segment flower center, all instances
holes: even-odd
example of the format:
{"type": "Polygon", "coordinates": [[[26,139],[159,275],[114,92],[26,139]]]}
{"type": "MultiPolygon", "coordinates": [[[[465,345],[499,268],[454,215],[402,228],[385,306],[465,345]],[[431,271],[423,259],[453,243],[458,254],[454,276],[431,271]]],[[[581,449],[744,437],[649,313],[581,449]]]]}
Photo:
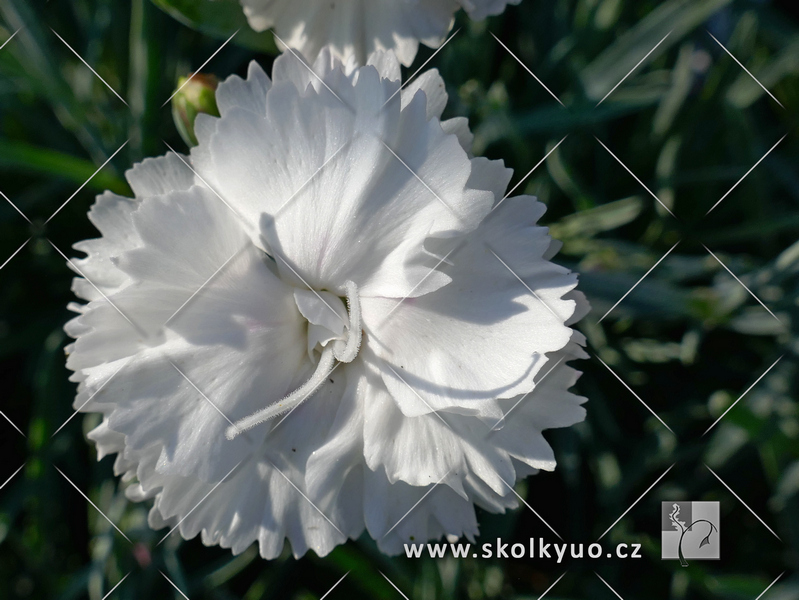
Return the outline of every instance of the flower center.
{"type": "MultiPolygon", "coordinates": [[[[230,440],[261,423],[294,409],[318,390],[336,366],[336,362],[350,363],[357,356],[360,346],[362,335],[358,290],[355,282],[349,281],[345,284],[348,314],[348,322],[344,329],[345,335],[330,339],[319,338],[323,340],[323,349],[315,370],[311,377],[301,386],[283,398],[264,408],[238,421],[226,429],[226,437],[230,440]]],[[[318,293],[312,292],[337,318],[341,318],[333,307],[318,293]]],[[[298,297],[297,302],[300,309],[306,318],[313,319],[306,313],[307,307],[298,297]]],[[[320,325],[309,320],[309,328],[320,325]]]]}

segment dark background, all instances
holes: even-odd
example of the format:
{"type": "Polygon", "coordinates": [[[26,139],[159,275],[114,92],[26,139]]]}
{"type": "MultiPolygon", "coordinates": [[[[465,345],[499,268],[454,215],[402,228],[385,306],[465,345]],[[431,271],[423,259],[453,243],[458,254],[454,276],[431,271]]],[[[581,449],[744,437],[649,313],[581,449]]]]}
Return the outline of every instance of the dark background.
{"type": "MultiPolygon", "coordinates": [[[[459,32],[428,65],[442,71],[451,98],[446,116],[469,116],[477,153],[504,160],[515,169],[514,185],[569,134],[516,191],[538,195],[550,208],[543,220],[566,245],[557,260],[578,270],[594,311],[579,325],[591,343],[577,390],[589,398],[587,422],[548,434],[559,460],[558,470],[521,481],[516,490],[568,542],[592,543],[669,469],[673,467],[602,540],[607,548],[620,542],[642,544],[642,560],[570,561],[388,558],[366,537],[339,547],[330,556],[260,560],[254,547],[240,556],[173,537],[155,548],[163,533],[148,530],[145,506],[127,503],[111,471],[111,457],[99,462],[85,435],[98,418],[80,415],[54,435],[70,414],[75,389],[63,364],[72,274],[50,242],[72,257],[71,244],[97,235],[85,215],[96,193],[105,189],[128,193],[123,171],[144,157],[184,147],[165,102],[179,77],[197,69],[239,25],[242,17],[233,0],[156,0],[184,21],[180,23],[148,0],[0,1],[0,41],[19,31],[0,52],[0,189],[31,221],[0,197],[0,408],[22,433],[0,420],[0,598],[102,599],[125,574],[131,574],[109,598],[179,598],[159,569],[193,599],[321,599],[345,573],[350,573],[327,598],[400,598],[381,570],[411,599],[537,598],[566,571],[546,598],[616,598],[598,574],[624,599],[755,599],[783,572],[763,600],[799,599],[799,415],[797,405],[799,337],[799,185],[797,124],[799,112],[799,9],[795,1],[713,0],[528,0],[481,24],[458,15],[459,32]],[[660,560],[660,502],[666,500],[720,500],[722,560],[681,565],[660,560]],[[62,470],[134,543],[119,535],[54,468],[62,470]],[[52,32],[61,35],[129,104],[125,106],[52,32]],[[595,105],[671,30],[671,36],[599,106],[595,105]],[[787,138],[706,217],[707,211],[787,133],[787,138]],[[679,240],[679,245],[600,323],[599,319],[679,240]],[[595,138],[601,140],[677,217],[671,217],[595,138]],[[493,33],[561,99],[563,108],[489,33],[493,33]],[[709,34],[715,36],[783,105],[770,98],[709,34]],[[203,11],[231,5],[229,22],[203,11]],[[757,380],[757,384],[704,436],[711,424],[757,380]],[[79,191],[83,183],[127,140],[127,145],[79,191]],[[604,361],[640,398],[642,403],[598,360],[604,361]],[[666,428],[642,405],[644,401],[675,433],[666,428]],[[774,319],[742,283],[778,317],[774,319]]],[[[221,76],[244,72],[253,57],[269,72],[273,42],[244,29],[203,70],[221,76]]],[[[539,536],[558,541],[525,506],[504,516],[480,514],[481,543],[501,537],[509,543],[539,536]]],[[[423,48],[408,76],[434,52],[423,48]]]]}

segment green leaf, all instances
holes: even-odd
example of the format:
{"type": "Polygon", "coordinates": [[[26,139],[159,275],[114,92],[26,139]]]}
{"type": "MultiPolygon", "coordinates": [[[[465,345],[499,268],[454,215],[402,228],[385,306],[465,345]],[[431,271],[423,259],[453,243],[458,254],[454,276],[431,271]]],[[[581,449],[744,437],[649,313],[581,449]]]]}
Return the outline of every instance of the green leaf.
{"type": "Polygon", "coordinates": [[[560,135],[581,130],[590,130],[601,124],[632,114],[638,113],[656,103],[658,99],[648,96],[634,99],[626,97],[625,101],[597,107],[587,104],[566,107],[556,106],[549,106],[508,114],[494,114],[485,119],[474,131],[475,138],[473,150],[476,154],[480,154],[491,144],[509,137],[540,135],[560,135]]]}
{"type": "MultiPolygon", "coordinates": [[[[349,579],[372,598],[388,598],[395,594],[393,587],[384,577],[380,575],[377,569],[388,570],[391,565],[385,557],[378,554],[376,550],[372,556],[364,556],[353,543],[338,547],[326,557],[325,562],[341,573],[349,573],[349,579]]],[[[398,585],[409,586],[409,581],[398,581],[398,585]]],[[[391,579],[397,579],[395,572],[391,579]]]]}
{"type": "Polygon", "coordinates": [[[63,153],[45,148],[39,147],[22,142],[9,141],[0,139],[0,169],[18,168],[34,172],[38,172],[60,177],[82,184],[91,178],[87,186],[103,191],[107,189],[119,194],[129,194],[130,190],[127,183],[109,170],[102,170],[92,177],[97,168],[92,162],[63,153]]]}
{"type": "Polygon", "coordinates": [[[714,597],[721,597],[728,598],[732,600],[753,598],[762,593],[765,588],[769,585],[768,579],[753,575],[724,575],[720,576],[711,576],[707,577],[705,584],[708,590],[712,593],[714,597]]]}
{"type": "MultiPolygon", "coordinates": [[[[616,315],[630,315],[640,318],[656,316],[665,319],[691,317],[696,313],[689,301],[689,295],[683,290],[654,278],[647,278],[638,285],[635,290],[621,302],[615,310],[616,315]]],[[[588,297],[594,309],[601,315],[607,310],[635,285],[641,275],[624,272],[599,272],[580,270],[581,289],[588,297]]]]}
{"type": "Polygon", "coordinates": [[[629,73],[635,68],[638,63],[662,41],[646,60],[650,62],[661,55],[671,46],[680,42],[684,36],[725,5],[729,4],[732,0],[671,0],[660,5],[600,54],[582,73],[582,81],[587,94],[591,99],[600,100],[629,73]]]}
{"type": "Polygon", "coordinates": [[[592,237],[600,233],[618,228],[629,223],[639,216],[643,208],[643,203],[641,198],[637,196],[622,199],[569,215],[557,223],[550,226],[553,235],[558,239],[573,237],[592,237]]]}
{"type": "Polygon", "coordinates": [[[768,89],[772,89],[787,76],[799,73],[799,35],[774,58],[767,63],[754,70],[753,74],[756,80],[746,72],[741,72],[734,83],[729,88],[726,97],[729,102],[740,109],[746,109],[763,96],[765,92],[758,82],[768,89]]]}
{"type": "Polygon", "coordinates": [[[273,35],[269,32],[258,33],[250,28],[239,0],[153,0],[153,3],[178,21],[189,27],[212,37],[226,39],[238,31],[233,41],[242,46],[258,51],[273,54],[278,52],[273,35]]]}

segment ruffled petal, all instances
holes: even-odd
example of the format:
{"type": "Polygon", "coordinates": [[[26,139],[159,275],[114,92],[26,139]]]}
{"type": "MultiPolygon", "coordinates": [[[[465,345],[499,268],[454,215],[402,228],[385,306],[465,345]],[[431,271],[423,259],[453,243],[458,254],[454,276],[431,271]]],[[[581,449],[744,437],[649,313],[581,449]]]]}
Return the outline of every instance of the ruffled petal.
{"type": "Polygon", "coordinates": [[[416,487],[400,482],[391,485],[383,472],[367,470],[364,487],[364,511],[367,530],[376,541],[381,551],[391,555],[402,554],[405,544],[421,543],[431,539],[438,539],[444,535],[465,536],[472,539],[479,533],[473,504],[460,496],[449,487],[440,485],[436,486],[416,487]]]}
{"type": "MultiPolygon", "coordinates": [[[[472,165],[454,137],[446,135],[436,121],[427,121],[425,97],[420,93],[400,112],[390,104],[382,106],[396,88],[380,81],[374,68],[361,69],[357,82],[342,102],[325,89],[300,98],[295,86],[275,85],[268,95],[266,117],[259,120],[240,110],[232,110],[218,122],[208,155],[192,156],[202,175],[248,223],[254,243],[266,243],[284,277],[299,271],[308,286],[342,293],[344,280],[356,281],[362,295],[401,296],[423,294],[449,281],[441,272],[430,273],[437,260],[423,248],[427,237],[448,237],[474,229],[493,203],[492,194],[468,186],[472,165]],[[358,103],[354,113],[346,104],[358,103]]],[[[345,90],[346,76],[340,72],[340,82],[330,89],[345,90]]]]}
{"type": "Polygon", "coordinates": [[[144,493],[157,492],[155,508],[158,514],[151,517],[151,522],[165,525],[174,520],[180,521],[180,534],[188,540],[201,533],[203,544],[223,546],[238,554],[255,542],[259,544],[261,556],[268,559],[279,557],[287,538],[297,558],[311,548],[322,557],[349,537],[357,537],[363,529],[363,512],[361,504],[362,482],[360,471],[344,477],[337,484],[337,491],[350,500],[341,503],[337,494],[310,492],[304,480],[304,466],[313,456],[318,444],[324,444],[348,384],[345,373],[332,374],[333,382],[318,393],[316,406],[301,405],[279,425],[275,425],[257,451],[237,465],[216,485],[201,482],[192,477],[162,476],[155,464],[139,466],[138,473],[144,493]]]}
{"type": "Polygon", "coordinates": [[[414,486],[437,484],[447,485],[466,499],[463,482],[467,474],[473,473],[498,493],[503,494],[507,492],[502,481],[515,481],[515,474],[508,454],[484,441],[489,429],[479,419],[444,413],[433,413],[410,417],[403,414],[376,374],[368,382],[370,399],[365,408],[364,439],[364,456],[370,469],[375,470],[384,469],[390,483],[403,481],[414,486]]]}
{"type": "Polygon", "coordinates": [[[129,446],[140,451],[156,443],[163,447],[158,466],[162,471],[194,475],[206,481],[216,481],[250,449],[248,437],[254,442],[265,434],[264,427],[229,442],[223,434],[231,422],[242,418],[291,392],[312,367],[307,357],[303,321],[294,301],[293,289],[278,279],[267,265],[265,256],[252,246],[228,209],[207,189],[196,187],[187,192],[144,201],[134,221],[145,246],[124,253],[118,264],[139,282],[111,297],[113,305],[101,300],[78,318],[92,330],[79,338],[68,363],[71,368],[82,368],[88,375],[75,404],[97,391],[95,398],[82,410],[96,410],[99,403],[116,404],[108,418],[110,428],[126,435],[129,446]],[[174,235],[179,230],[193,235],[174,235]]]}
{"type": "Polygon", "coordinates": [[[471,152],[474,136],[471,132],[468,125],[468,120],[464,117],[455,117],[450,119],[446,120],[441,123],[442,128],[446,133],[455,135],[462,147],[471,158],[471,152]]]}
{"type": "Polygon", "coordinates": [[[461,6],[474,20],[481,20],[488,16],[500,14],[508,4],[518,4],[519,0],[426,0],[415,2],[388,0],[372,0],[365,2],[346,0],[321,4],[311,0],[240,0],[251,27],[257,31],[274,29],[279,47],[297,50],[313,62],[320,53],[329,50],[334,57],[344,63],[367,64],[372,53],[392,51],[403,66],[410,66],[416,55],[420,42],[430,47],[438,47],[452,26],[454,13],[461,6]]]}
{"type": "Polygon", "coordinates": [[[420,41],[431,47],[437,46],[451,26],[453,13],[459,7],[454,0],[427,0],[418,3],[398,2],[391,0],[372,0],[366,3],[353,0],[344,0],[321,4],[307,0],[242,0],[244,11],[251,27],[257,31],[274,28],[279,46],[287,45],[314,60],[328,43],[337,59],[345,63],[353,59],[360,65],[366,64],[369,55],[376,51],[393,51],[403,65],[409,66],[415,57],[420,41]]]}
{"type": "Polygon", "coordinates": [[[551,242],[544,228],[535,226],[545,207],[530,197],[518,197],[504,202],[450,259],[455,264],[439,267],[452,277],[452,283],[428,295],[410,299],[364,298],[362,306],[363,318],[372,350],[381,359],[374,364],[405,415],[414,416],[442,409],[475,414],[489,418],[497,416],[494,398],[507,398],[532,390],[534,377],[547,360],[546,355],[564,347],[571,337],[571,330],[563,324],[575,311],[575,301],[563,298],[576,284],[576,275],[541,258],[551,242]]]}
{"type": "Polygon", "coordinates": [[[403,107],[411,101],[418,91],[423,91],[427,99],[427,119],[440,118],[446,106],[448,97],[446,91],[446,86],[437,69],[432,69],[425,72],[420,75],[403,89],[402,93],[403,107]]]}
{"type": "Polygon", "coordinates": [[[148,197],[162,195],[170,192],[186,190],[195,184],[195,175],[182,158],[172,152],[164,156],[155,158],[147,158],[127,171],[125,175],[138,200],[148,197]]]}
{"type": "Polygon", "coordinates": [[[347,89],[352,87],[355,72],[347,71],[339,60],[338,62],[329,47],[323,49],[313,61],[309,62],[303,55],[292,52],[285,53],[277,57],[273,65],[273,75],[275,83],[291,82],[296,88],[302,95],[311,87],[318,92],[324,89],[329,92],[331,90],[335,93],[347,94],[347,89]]]}
{"type": "Polygon", "coordinates": [[[240,108],[260,117],[265,114],[266,106],[266,94],[271,87],[271,80],[254,59],[249,63],[246,81],[235,75],[230,76],[218,86],[216,93],[216,102],[222,116],[234,108],[240,108]]]}
{"type": "Polygon", "coordinates": [[[554,452],[540,432],[547,429],[567,427],[584,420],[586,410],[581,406],[587,399],[568,391],[576,382],[581,373],[567,364],[570,359],[587,357],[578,343],[571,343],[565,350],[554,354],[551,359],[552,366],[545,368],[537,379],[536,387],[530,394],[502,401],[504,416],[495,426],[489,435],[490,442],[506,451],[515,459],[535,469],[550,471],[554,470],[556,463],[554,452]]]}
{"type": "Polygon", "coordinates": [[[73,260],[74,266],[88,279],[76,278],[73,283],[73,291],[81,298],[88,301],[102,298],[102,294],[111,295],[131,282],[130,277],[118,268],[115,262],[122,253],[138,246],[141,242],[137,233],[132,226],[132,215],[139,206],[138,200],[125,198],[109,192],[105,192],[97,197],[96,201],[89,212],[89,219],[101,233],[102,237],[75,243],[72,248],[87,254],[86,258],[73,260]]]}
{"type": "MultiPolygon", "coordinates": [[[[306,482],[310,496],[316,498],[323,498],[328,496],[341,497],[346,482],[354,480],[362,484],[364,457],[363,433],[364,429],[364,408],[369,399],[369,388],[366,382],[366,372],[363,365],[359,360],[351,364],[342,365],[333,373],[331,378],[346,377],[346,385],[335,413],[330,420],[330,427],[324,439],[320,439],[317,449],[309,456],[306,465],[306,482]]],[[[348,500],[359,501],[357,492],[355,496],[347,495],[348,500]]]]}

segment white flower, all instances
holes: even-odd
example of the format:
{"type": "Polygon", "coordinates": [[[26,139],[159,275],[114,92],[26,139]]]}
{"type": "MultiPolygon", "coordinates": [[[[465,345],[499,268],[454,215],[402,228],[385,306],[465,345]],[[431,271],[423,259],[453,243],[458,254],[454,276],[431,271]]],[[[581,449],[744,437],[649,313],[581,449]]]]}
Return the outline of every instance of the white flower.
{"type": "Polygon", "coordinates": [[[346,63],[352,59],[359,65],[365,64],[368,56],[375,51],[393,50],[402,64],[408,66],[413,62],[420,42],[434,48],[439,46],[452,26],[454,13],[462,7],[475,21],[503,13],[507,4],[518,4],[521,0],[334,0],[327,2],[316,0],[241,0],[250,26],[257,31],[274,30],[279,42],[299,51],[311,60],[316,58],[324,46],[329,45],[334,55],[346,63]]]}
{"type": "Polygon", "coordinates": [[[325,50],[312,68],[289,53],[275,60],[272,81],[253,61],[246,80],[231,76],[216,91],[222,118],[201,115],[197,122],[198,144],[187,158],[173,153],[140,163],[127,173],[135,199],[103,193],[89,214],[103,237],[75,245],[89,257],[73,261],[76,294],[88,301],[65,329],[75,338],[67,363],[79,385],[75,408],[105,415],[101,425],[90,433],[100,456],[118,453],[114,470],[132,483],[126,490],[133,500],[154,499],[149,521],[153,528],[179,525],[179,534],[240,552],[257,540],[263,558],[277,557],[287,537],[297,557],[310,548],[322,555],[366,529],[385,553],[398,553],[410,540],[477,534],[474,504],[495,512],[517,505],[511,487],[518,478],[556,465],[542,429],[568,426],[584,418],[583,399],[566,391],[580,375],[565,362],[581,355],[582,338],[567,326],[588,310],[573,274],[549,261],[559,247],[537,223],[545,207],[529,195],[502,200],[511,173],[501,162],[469,157],[470,135],[464,118],[439,121],[447,99],[439,73],[429,70],[400,92],[400,66],[392,54],[375,53],[367,66],[348,72],[325,50]]]}

